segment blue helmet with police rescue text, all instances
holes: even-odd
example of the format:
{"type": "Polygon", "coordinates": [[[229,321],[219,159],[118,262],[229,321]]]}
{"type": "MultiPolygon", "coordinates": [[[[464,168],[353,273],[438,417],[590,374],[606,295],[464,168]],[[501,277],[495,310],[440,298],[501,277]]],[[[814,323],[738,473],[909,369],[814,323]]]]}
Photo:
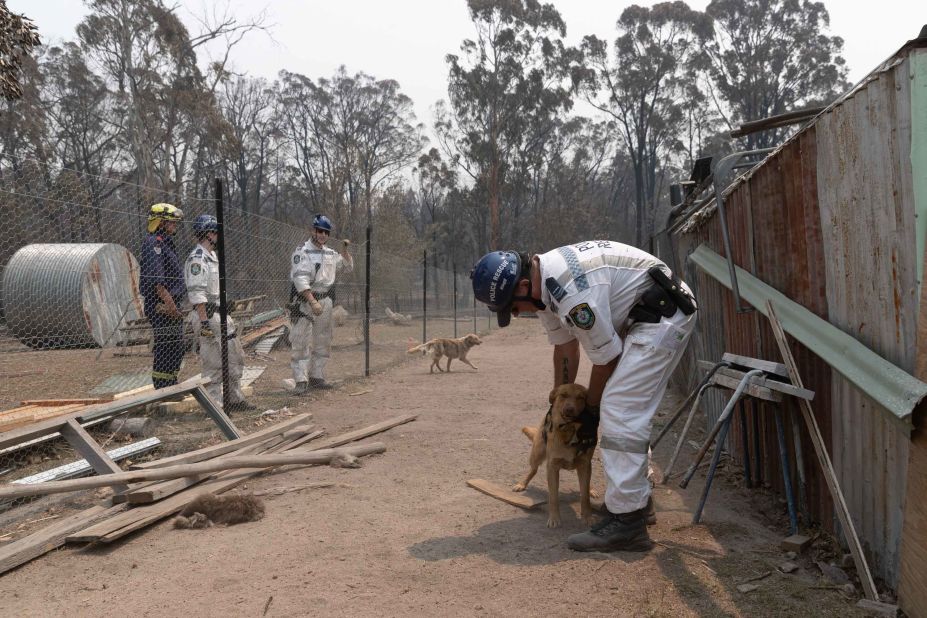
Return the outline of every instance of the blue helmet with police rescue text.
{"type": "Polygon", "coordinates": [[[328,231],[330,234],[332,231],[332,224],[330,219],[326,216],[321,214],[317,214],[313,220],[313,228],[328,231]]]}
{"type": "Polygon", "coordinates": [[[522,269],[521,259],[516,252],[508,251],[496,251],[487,254],[478,261],[470,273],[475,297],[479,301],[487,305],[489,309],[497,314],[497,320],[500,327],[506,327],[511,321],[511,307],[516,288],[522,269]]]}
{"type": "Polygon", "coordinates": [[[213,215],[207,214],[201,214],[195,219],[192,227],[194,233],[198,236],[204,235],[208,232],[218,232],[218,224],[217,220],[213,215]]]}

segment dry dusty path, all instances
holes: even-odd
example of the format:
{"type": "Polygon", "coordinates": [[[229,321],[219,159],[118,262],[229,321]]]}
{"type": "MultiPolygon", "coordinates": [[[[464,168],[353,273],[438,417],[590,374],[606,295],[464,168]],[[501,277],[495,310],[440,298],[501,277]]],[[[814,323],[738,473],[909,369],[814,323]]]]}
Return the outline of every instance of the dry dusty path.
{"type": "MultiPolygon", "coordinates": [[[[336,486],[266,497],[267,515],[262,521],[226,528],[179,532],[165,522],[104,550],[58,550],[0,578],[0,616],[504,616],[774,616],[854,616],[853,601],[826,587],[807,558],[797,574],[787,576],[774,571],[784,559],[776,544],[785,533],[757,517],[746,492],[727,482],[717,483],[701,526],[688,525],[701,483],[681,492],[673,485],[656,490],[659,524],[651,530],[658,547],[648,554],[576,554],[565,548],[564,537],[583,528],[573,503],[564,511],[564,527],[549,531],[543,509],[528,513],[478,493],[464,485],[468,478],[483,478],[511,484],[524,472],[529,444],[518,428],[538,422],[546,410],[550,376],[550,350],[536,320],[516,320],[508,330],[495,332],[470,354],[479,372],[455,364],[453,374],[428,375],[426,359],[417,359],[361,382],[302,404],[332,436],[403,413],[417,413],[420,419],[378,436],[389,447],[385,454],[365,459],[363,469],[304,468],[264,477],[249,484],[247,491],[332,480],[336,486]],[[770,570],[774,572],[747,595],[736,590],[737,583],[770,570]]],[[[575,494],[576,480],[570,472],[560,487],[575,494]]],[[[601,466],[596,460],[593,484],[602,489],[601,466]]],[[[665,463],[667,439],[656,459],[665,463]]],[[[532,483],[543,488],[543,472],[532,483]]]]}

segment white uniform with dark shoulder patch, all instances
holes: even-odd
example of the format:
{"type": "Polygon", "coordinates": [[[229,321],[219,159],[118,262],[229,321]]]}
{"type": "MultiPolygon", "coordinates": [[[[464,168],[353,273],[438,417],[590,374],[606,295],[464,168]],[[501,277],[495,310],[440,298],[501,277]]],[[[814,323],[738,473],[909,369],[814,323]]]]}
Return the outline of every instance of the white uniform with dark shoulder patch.
{"type": "Polygon", "coordinates": [[[657,265],[669,275],[671,270],[659,259],[635,247],[612,241],[592,240],[562,247],[540,255],[542,299],[548,309],[537,312],[552,345],[561,345],[577,339],[593,365],[604,365],[620,357],[602,395],[600,427],[603,465],[607,479],[605,503],[611,513],[624,513],[643,508],[650,494],[650,484],[647,477],[651,421],[662,399],[670,376],[681,357],[696,322],[696,314],[686,315],[681,311],[656,323],[634,322],[627,317],[645,291],[656,284],[646,271],[657,265]]]}
{"type": "MultiPolygon", "coordinates": [[[[207,303],[219,305],[219,265],[216,253],[198,244],[188,256],[184,266],[184,277],[189,300],[192,305],[207,303]]],[[[210,378],[210,382],[205,389],[218,404],[223,401],[223,385],[220,331],[220,316],[217,310],[209,320],[213,335],[209,337],[199,337],[198,342],[203,376],[210,378]]],[[[240,342],[237,338],[233,319],[227,315],[228,339],[228,349],[230,391],[230,403],[235,404],[245,400],[240,385],[244,364],[244,353],[240,342]]],[[[197,314],[193,320],[195,332],[199,336],[200,320],[197,314]]]]}
{"type": "Polygon", "coordinates": [[[320,316],[313,315],[309,303],[301,301],[300,310],[307,317],[301,317],[291,324],[289,337],[292,349],[291,367],[295,382],[306,382],[308,377],[325,380],[324,371],[329,359],[333,332],[332,313],[333,304],[331,298],[324,297],[334,284],[338,273],[350,273],[353,269],[353,259],[347,259],[328,246],[320,248],[309,240],[294,251],[291,257],[291,269],[290,278],[298,293],[309,289],[324,308],[320,316]]]}

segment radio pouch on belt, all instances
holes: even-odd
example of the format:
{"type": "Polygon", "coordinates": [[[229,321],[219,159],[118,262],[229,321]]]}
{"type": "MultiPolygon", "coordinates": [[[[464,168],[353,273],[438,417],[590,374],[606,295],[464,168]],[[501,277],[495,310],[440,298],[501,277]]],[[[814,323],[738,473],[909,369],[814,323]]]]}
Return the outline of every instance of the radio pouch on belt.
{"type": "MultiPolygon", "coordinates": [[[[656,283],[672,300],[675,305],[686,315],[690,315],[696,311],[696,308],[692,298],[680,285],[678,280],[670,279],[660,267],[654,266],[647,271],[650,276],[656,283]]],[[[675,311],[674,307],[672,312],[669,316],[663,315],[669,318],[675,311]]]]}

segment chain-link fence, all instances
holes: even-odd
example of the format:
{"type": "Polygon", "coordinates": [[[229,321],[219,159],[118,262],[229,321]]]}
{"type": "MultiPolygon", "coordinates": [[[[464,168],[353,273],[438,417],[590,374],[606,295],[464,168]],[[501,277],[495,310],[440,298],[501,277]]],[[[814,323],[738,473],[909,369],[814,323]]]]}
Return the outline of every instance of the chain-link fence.
{"type": "MultiPolygon", "coordinates": [[[[185,289],[195,268],[186,258],[199,245],[190,225],[201,214],[219,214],[210,182],[203,182],[199,194],[188,186],[176,192],[155,190],[124,179],[97,176],[68,169],[53,169],[39,161],[0,159],[0,210],[5,231],[0,237],[0,436],[49,419],[63,418],[85,407],[135,394],[201,374],[210,378],[220,346],[219,311],[211,319],[214,333],[204,335],[202,320],[185,289]],[[172,237],[164,225],[152,235],[147,232],[150,205],[160,202],[175,204],[184,211],[172,237]]],[[[223,216],[226,309],[231,318],[226,367],[235,391],[255,408],[244,411],[228,405],[232,420],[243,434],[282,417],[299,398],[318,397],[321,391],[297,383],[319,377],[338,388],[359,389],[352,381],[408,359],[407,349],[426,339],[483,332],[491,328],[490,313],[474,304],[466,268],[458,269],[412,246],[395,253],[373,228],[371,246],[362,238],[350,245],[354,270],[338,272],[335,285],[325,295],[325,316],[293,315],[291,269],[296,251],[310,238],[310,230],[240,209],[226,197],[223,216]],[[290,342],[301,319],[320,332],[326,318],[331,321],[330,357],[320,373],[313,361],[326,353],[325,344],[310,336],[300,363],[294,360],[290,342]],[[371,276],[366,272],[369,247],[371,276]]],[[[92,437],[120,464],[179,453],[222,441],[224,436],[192,399],[130,411],[132,427],[121,427],[125,417],[99,418],[86,426],[92,437]]],[[[0,483],[58,479],[93,473],[66,441],[55,436],[0,449],[0,483]]],[[[80,504],[99,495],[89,491],[42,508],[42,503],[0,505],[0,536],[18,533],[24,516],[80,504]]],[[[339,252],[344,248],[336,230],[327,245],[339,252]]],[[[214,299],[210,294],[207,313],[214,314],[214,299]]],[[[211,391],[221,405],[223,395],[211,391]]]]}

